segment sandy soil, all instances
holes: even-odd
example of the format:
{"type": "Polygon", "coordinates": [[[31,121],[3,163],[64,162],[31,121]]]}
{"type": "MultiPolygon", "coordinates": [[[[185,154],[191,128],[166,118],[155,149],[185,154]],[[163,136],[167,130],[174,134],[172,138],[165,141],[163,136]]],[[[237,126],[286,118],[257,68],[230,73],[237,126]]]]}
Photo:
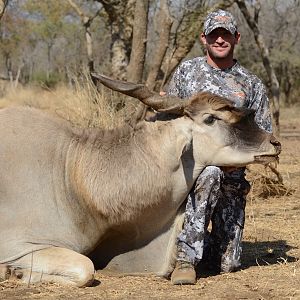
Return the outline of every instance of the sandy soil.
{"type": "Polygon", "coordinates": [[[262,167],[251,167],[248,177],[252,182],[253,188],[249,195],[247,205],[247,216],[243,246],[243,265],[240,271],[233,273],[212,276],[203,272],[195,286],[174,286],[168,281],[152,275],[140,277],[134,276],[110,275],[98,271],[94,287],[80,289],[60,286],[56,284],[21,284],[17,282],[7,281],[0,283],[0,299],[140,299],[191,299],[300,299],[300,224],[299,220],[300,210],[300,120],[299,116],[300,108],[282,110],[281,129],[281,141],[283,146],[283,150],[278,168],[283,178],[284,185],[275,184],[276,178],[272,172],[268,172],[262,167]]]}

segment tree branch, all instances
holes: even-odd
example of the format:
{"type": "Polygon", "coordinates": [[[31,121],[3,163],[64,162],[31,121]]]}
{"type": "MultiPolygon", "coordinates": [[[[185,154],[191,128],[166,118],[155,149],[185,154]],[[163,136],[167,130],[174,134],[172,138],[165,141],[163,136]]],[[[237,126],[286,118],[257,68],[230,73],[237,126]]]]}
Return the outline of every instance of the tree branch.
{"type": "Polygon", "coordinates": [[[92,22],[96,16],[98,16],[103,7],[97,10],[95,14],[91,17],[86,15],[76,3],[72,0],[67,0],[70,5],[77,13],[78,14],[85,29],[86,45],[88,61],[88,68],[90,72],[93,72],[94,70],[93,48],[93,41],[90,28],[92,22]]]}
{"type": "Polygon", "coordinates": [[[67,0],[71,7],[75,10],[82,20],[83,20],[84,16],[85,16],[83,12],[76,3],[72,0],[67,0]]]}

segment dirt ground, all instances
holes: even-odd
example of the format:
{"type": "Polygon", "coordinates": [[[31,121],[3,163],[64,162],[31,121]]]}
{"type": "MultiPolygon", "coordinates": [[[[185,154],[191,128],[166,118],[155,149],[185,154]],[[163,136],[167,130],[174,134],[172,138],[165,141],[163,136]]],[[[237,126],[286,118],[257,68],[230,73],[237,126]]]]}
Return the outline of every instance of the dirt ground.
{"type": "Polygon", "coordinates": [[[253,187],[248,197],[247,207],[246,211],[247,215],[243,246],[242,269],[238,272],[213,276],[203,273],[195,286],[174,286],[167,280],[151,275],[141,277],[135,276],[108,275],[98,270],[94,287],[84,288],[63,287],[56,284],[44,284],[30,285],[7,281],[0,283],[0,299],[144,299],[199,299],[203,300],[208,299],[300,299],[300,221],[300,187],[300,108],[282,109],[281,125],[281,140],[283,148],[278,169],[283,178],[283,185],[274,183],[276,177],[273,172],[268,172],[262,167],[251,167],[248,177],[252,182],[253,187]]]}

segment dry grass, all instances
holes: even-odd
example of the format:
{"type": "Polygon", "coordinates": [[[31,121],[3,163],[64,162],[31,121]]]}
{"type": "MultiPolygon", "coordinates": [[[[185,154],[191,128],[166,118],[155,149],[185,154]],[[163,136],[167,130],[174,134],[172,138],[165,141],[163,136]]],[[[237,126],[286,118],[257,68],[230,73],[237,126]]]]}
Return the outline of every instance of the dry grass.
{"type": "Polygon", "coordinates": [[[12,87],[8,88],[5,95],[0,100],[0,108],[11,106],[21,105],[34,107],[45,110],[58,115],[70,121],[75,125],[83,127],[96,127],[111,128],[121,125],[124,119],[123,112],[122,110],[117,111],[116,106],[120,103],[112,100],[111,101],[113,94],[102,90],[99,92],[86,74],[80,81],[76,79],[72,87],[68,87],[63,85],[59,86],[54,90],[45,89],[36,86],[26,87],[19,86],[16,90],[12,87]]]}
{"type": "Polygon", "coordinates": [[[280,172],[278,172],[278,165],[276,168],[276,173],[268,166],[256,165],[254,166],[248,166],[246,171],[247,175],[247,179],[251,182],[251,197],[255,198],[259,198],[266,199],[273,196],[287,196],[291,195],[299,188],[293,184],[287,181],[283,182],[282,173],[283,172],[282,167],[280,172]]]}

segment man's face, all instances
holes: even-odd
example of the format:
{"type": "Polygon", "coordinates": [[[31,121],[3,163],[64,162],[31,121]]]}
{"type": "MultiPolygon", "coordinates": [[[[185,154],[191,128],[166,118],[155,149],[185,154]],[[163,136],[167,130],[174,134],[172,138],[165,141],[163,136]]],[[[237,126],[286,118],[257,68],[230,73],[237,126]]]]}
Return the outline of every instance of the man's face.
{"type": "Polygon", "coordinates": [[[227,30],[223,28],[217,28],[212,31],[212,32],[205,36],[202,32],[201,36],[201,40],[204,45],[205,45],[209,55],[211,58],[220,59],[230,57],[232,58],[235,45],[239,43],[240,35],[237,31],[234,35],[227,30]]]}

